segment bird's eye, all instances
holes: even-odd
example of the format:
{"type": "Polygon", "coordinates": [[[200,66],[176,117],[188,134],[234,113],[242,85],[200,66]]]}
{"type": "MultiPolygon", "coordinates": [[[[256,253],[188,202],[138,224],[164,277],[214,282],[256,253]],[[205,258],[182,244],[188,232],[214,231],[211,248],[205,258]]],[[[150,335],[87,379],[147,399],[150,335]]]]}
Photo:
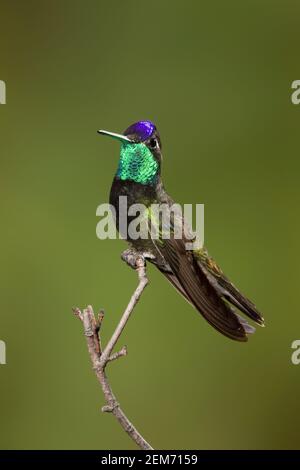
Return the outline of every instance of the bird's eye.
{"type": "Polygon", "coordinates": [[[151,138],[149,142],[149,146],[153,149],[155,149],[157,146],[157,142],[156,138],[151,138]]]}

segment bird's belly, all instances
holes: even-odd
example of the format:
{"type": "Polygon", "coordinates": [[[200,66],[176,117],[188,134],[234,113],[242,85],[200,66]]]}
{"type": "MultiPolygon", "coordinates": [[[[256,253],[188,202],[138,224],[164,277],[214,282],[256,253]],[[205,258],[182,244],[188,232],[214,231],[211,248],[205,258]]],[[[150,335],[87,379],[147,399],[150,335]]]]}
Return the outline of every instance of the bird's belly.
{"type": "Polygon", "coordinates": [[[132,181],[122,181],[116,177],[113,182],[110,193],[110,203],[114,208],[114,216],[116,226],[122,238],[126,240],[132,248],[149,258],[163,271],[170,272],[170,267],[157,247],[158,243],[151,239],[151,231],[149,231],[146,238],[132,237],[131,233],[128,229],[136,217],[137,216],[128,215],[128,209],[134,204],[143,204],[146,210],[153,204],[157,203],[157,199],[161,199],[157,195],[155,189],[132,181]],[[125,212],[121,205],[126,201],[127,207],[125,212]],[[125,196],[125,200],[121,199],[125,196]]]}
{"type": "Polygon", "coordinates": [[[130,181],[123,182],[119,179],[115,178],[112,185],[110,195],[110,203],[114,208],[114,215],[116,226],[122,238],[126,240],[137,250],[141,251],[145,250],[152,251],[154,247],[150,235],[143,230],[143,238],[138,236],[141,232],[140,227],[137,223],[137,218],[146,220],[148,207],[155,202],[155,194],[151,188],[146,187],[144,185],[130,181]],[[139,205],[134,207],[133,205],[139,205]]]}

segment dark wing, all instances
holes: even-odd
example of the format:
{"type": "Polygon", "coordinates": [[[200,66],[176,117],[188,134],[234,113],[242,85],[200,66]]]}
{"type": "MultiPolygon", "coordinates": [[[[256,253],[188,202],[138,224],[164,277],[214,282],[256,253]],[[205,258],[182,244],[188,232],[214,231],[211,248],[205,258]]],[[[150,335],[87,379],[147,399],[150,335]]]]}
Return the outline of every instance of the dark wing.
{"type": "Polygon", "coordinates": [[[194,254],[201,269],[205,272],[210,281],[224,298],[258,324],[264,326],[264,320],[261,314],[253,303],[240,292],[228,279],[217,265],[214,260],[210,257],[205,249],[204,249],[194,254]]]}
{"type": "Polygon", "coordinates": [[[210,281],[208,277],[199,264],[193,252],[186,250],[184,240],[178,240],[172,239],[166,241],[164,251],[166,258],[188,297],[196,308],[212,326],[225,335],[232,339],[243,341],[247,341],[247,334],[255,331],[246,321],[236,314],[234,310],[222,297],[220,293],[210,281]]]}
{"type": "MultiPolygon", "coordinates": [[[[151,238],[157,253],[157,258],[160,262],[154,261],[157,266],[178,291],[196,308],[213,327],[229,338],[240,341],[247,341],[247,335],[252,333],[256,330],[245,321],[228,302],[228,300],[260,324],[263,322],[262,317],[251,302],[240,294],[221,272],[211,258],[209,258],[205,249],[196,251],[186,250],[186,242],[192,240],[186,240],[183,232],[179,239],[174,236],[174,227],[178,228],[179,221],[181,227],[187,223],[183,221],[181,214],[176,214],[167,221],[158,220],[150,211],[147,216],[149,225],[155,225],[159,234],[159,238],[151,238]],[[166,238],[164,234],[172,235],[166,238]]],[[[173,201],[167,196],[166,202],[170,207],[173,201]]]]}
{"type": "Polygon", "coordinates": [[[157,249],[171,269],[172,274],[161,270],[169,280],[179,291],[204,317],[211,325],[223,334],[232,339],[240,341],[247,341],[247,334],[252,333],[255,331],[247,322],[236,314],[232,307],[229,306],[227,302],[223,300],[220,294],[211,283],[206,274],[201,268],[193,252],[186,250],[184,240],[172,238],[168,240],[154,240],[157,249]]]}

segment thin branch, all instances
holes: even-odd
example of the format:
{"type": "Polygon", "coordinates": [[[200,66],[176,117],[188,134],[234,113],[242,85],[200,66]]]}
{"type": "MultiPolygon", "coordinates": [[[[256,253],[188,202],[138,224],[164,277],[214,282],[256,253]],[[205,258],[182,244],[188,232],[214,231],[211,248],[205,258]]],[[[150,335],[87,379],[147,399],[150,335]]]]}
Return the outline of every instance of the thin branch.
{"type": "Polygon", "coordinates": [[[119,351],[114,353],[112,352],[126,325],[134,308],[141,296],[148,282],[144,260],[138,258],[136,264],[136,270],[138,274],[139,283],[130,300],[122,316],[118,325],[103,351],[101,347],[101,340],[99,332],[101,327],[104,315],[102,310],[96,319],[91,305],[82,311],[77,308],[73,309],[74,314],[80,319],[83,324],[84,332],[87,341],[87,345],[92,365],[103,392],[105,399],[106,405],[102,407],[102,412],[111,412],[117,419],[122,427],[131,438],[141,449],[148,450],[152,450],[150,444],[146,441],[129,420],[124,413],[119,405],[109,383],[105,370],[107,364],[127,354],[127,350],[125,346],[119,351]]]}
{"type": "Polygon", "coordinates": [[[124,347],[119,351],[114,353],[109,357],[108,362],[114,361],[115,360],[123,356],[126,356],[127,354],[127,348],[126,346],[122,346],[124,347]]]}

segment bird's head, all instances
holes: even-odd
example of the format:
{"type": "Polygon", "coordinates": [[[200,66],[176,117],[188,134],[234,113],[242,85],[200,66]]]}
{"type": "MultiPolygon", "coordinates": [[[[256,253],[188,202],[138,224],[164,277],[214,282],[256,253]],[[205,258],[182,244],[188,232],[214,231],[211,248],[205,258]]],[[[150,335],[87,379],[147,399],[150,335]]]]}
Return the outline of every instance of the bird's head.
{"type": "Polygon", "coordinates": [[[154,124],[150,121],[138,121],[127,128],[122,135],[111,132],[102,130],[97,131],[101,134],[109,136],[121,142],[121,149],[118,170],[116,176],[122,180],[129,180],[146,185],[151,185],[156,184],[160,175],[162,155],[161,154],[161,143],[159,133],[154,124]]]}

